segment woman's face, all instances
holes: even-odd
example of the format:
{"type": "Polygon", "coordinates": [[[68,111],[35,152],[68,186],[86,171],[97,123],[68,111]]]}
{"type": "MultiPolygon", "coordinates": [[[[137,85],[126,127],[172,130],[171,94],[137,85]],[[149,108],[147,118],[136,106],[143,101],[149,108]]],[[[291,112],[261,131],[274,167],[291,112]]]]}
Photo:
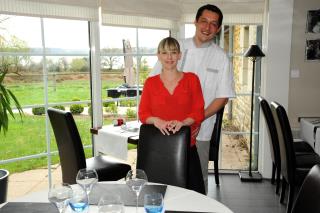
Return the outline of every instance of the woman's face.
{"type": "Polygon", "coordinates": [[[158,60],[161,62],[163,69],[176,69],[178,61],[181,57],[181,53],[180,53],[177,51],[162,50],[156,55],[158,56],[158,60]]]}

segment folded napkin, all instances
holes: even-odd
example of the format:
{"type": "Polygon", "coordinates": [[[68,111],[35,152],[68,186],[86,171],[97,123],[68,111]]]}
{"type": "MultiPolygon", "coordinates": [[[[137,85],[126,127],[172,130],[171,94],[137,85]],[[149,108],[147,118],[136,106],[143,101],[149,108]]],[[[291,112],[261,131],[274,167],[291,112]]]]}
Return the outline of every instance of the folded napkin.
{"type": "MultiPolygon", "coordinates": [[[[106,184],[96,183],[89,195],[90,200],[90,204],[95,205],[99,204],[98,203],[100,198],[105,194],[116,194],[120,195],[121,198],[124,203],[125,206],[136,206],[136,195],[127,185],[123,184],[106,184]]],[[[165,185],[145,185],[140,193],[139,198],[139,206],[143,206],[143,203],[144,195],[147,194],[155,192],[161,193],[164,198],[167,186],[165,185]]]]}
{"type": "Polygon", "coordinates": [[[0,209],[0,213],[45,213],[59,213],[58,209],[52,204],[50,203],[43,203],[25,202],[9,202],[6,204],[1,208],[0,209]]]}

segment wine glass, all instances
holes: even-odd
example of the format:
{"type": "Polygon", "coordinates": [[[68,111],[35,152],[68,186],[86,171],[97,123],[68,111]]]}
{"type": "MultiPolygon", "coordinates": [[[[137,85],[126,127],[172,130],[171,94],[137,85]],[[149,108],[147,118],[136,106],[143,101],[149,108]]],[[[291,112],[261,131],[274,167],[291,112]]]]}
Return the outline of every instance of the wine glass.
{"type": "Polygon", "coordinates": [[[115,194],[104,194],[100,199],[98,203],[98,212],[101,213],[123,213],[124,211],[124,204],[119,195],[115,194]]]}
{"type": "Polygon", "coordinates": [[[55,205],[58,209],[60,213],[63,213],[65,210],[71,197],[72,197],[72,189],[70,186],[70,185],[64,183],[62,184],[58,184],[53,186],[49,189],[48,196],[48,200],[55,205]]]}
{"type": "Polygon", "coordinates": [[[136,212],[138,212],[138,201],[139,195],[142,189],[147,182],[147,176],[144,171],[140,169],[135,169],[137,170],[131,170],[127,173],[126,178],[126,183],[128,187],[136,193],[136,212]]]}
{"type": "Polygon", "coordinates": [[[77,174],[76,178],[76,182],[83,187],[83,188],[86,192],[88,196],[91,191],[92,188],[94,184],[98,182],[98,177],[97,173],[94,169],[90,169],[84,168],[85,169],[80,169],[77,174]]]}
{"type": "Polygon", "coordinates": [[[69,204],[73,212],[88,212],[89,204],[88,196],[87,193],[83,187],[79,185],[73,185],[73,191],[72,196],[69,201],[69,204]]]}

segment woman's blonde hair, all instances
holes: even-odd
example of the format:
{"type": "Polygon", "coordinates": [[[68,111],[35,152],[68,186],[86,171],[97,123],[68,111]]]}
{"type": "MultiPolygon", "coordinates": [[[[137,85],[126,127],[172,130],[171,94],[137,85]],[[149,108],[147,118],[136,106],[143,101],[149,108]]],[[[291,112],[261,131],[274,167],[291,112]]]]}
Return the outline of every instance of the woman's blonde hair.
{"type": "Polygon", "coordinates": [[[179,42],[175,39],[171,37],[167,37],[167,38],[162,39],[159,44],[158,47],[158,53],[160,53],[162,51],[175,51],[179,53],[180,53],[180,47],[179,42]]]}

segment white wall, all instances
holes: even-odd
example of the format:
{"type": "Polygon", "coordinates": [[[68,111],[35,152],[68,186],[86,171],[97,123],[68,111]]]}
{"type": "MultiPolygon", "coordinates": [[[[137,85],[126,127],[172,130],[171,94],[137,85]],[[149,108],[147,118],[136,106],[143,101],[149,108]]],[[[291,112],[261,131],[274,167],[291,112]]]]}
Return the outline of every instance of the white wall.
{"type": "MultiPolygon", "coordinates": [[[[290,57],[291,53],[292,18],[293,14],[293,0],[266,0],[266,10],[265,31],[263,41],[263,50],[266,55],[262,62],[262,71],[261,94],[263,96],[269,101],[279,101],[286,109],[288,105],[289,83],[290,57]]],[[[267,178],[271,176],[271,160],[267,130],[264,119],[261,119],[260,132],[259,170],[263,176],[267,178]]]]}
{"type": "Polygon", "coordinates": [[[299,127],[298,120],[298,116],[320,116],[320,67],[320,61],[305,61],[305,47],[307,39],[320,39],[320,34],[316,34],[306,33],[307,11],[310,10],[316,10],[320,9],[320,0],[313,0],[303,1],[295,0],[293,18],[293,26],[291,59],[291,70],[298,70],[300,75],[299,78],[290,78],[289,91],[289,97],[288,112],[291,126],[299,127]]]}

